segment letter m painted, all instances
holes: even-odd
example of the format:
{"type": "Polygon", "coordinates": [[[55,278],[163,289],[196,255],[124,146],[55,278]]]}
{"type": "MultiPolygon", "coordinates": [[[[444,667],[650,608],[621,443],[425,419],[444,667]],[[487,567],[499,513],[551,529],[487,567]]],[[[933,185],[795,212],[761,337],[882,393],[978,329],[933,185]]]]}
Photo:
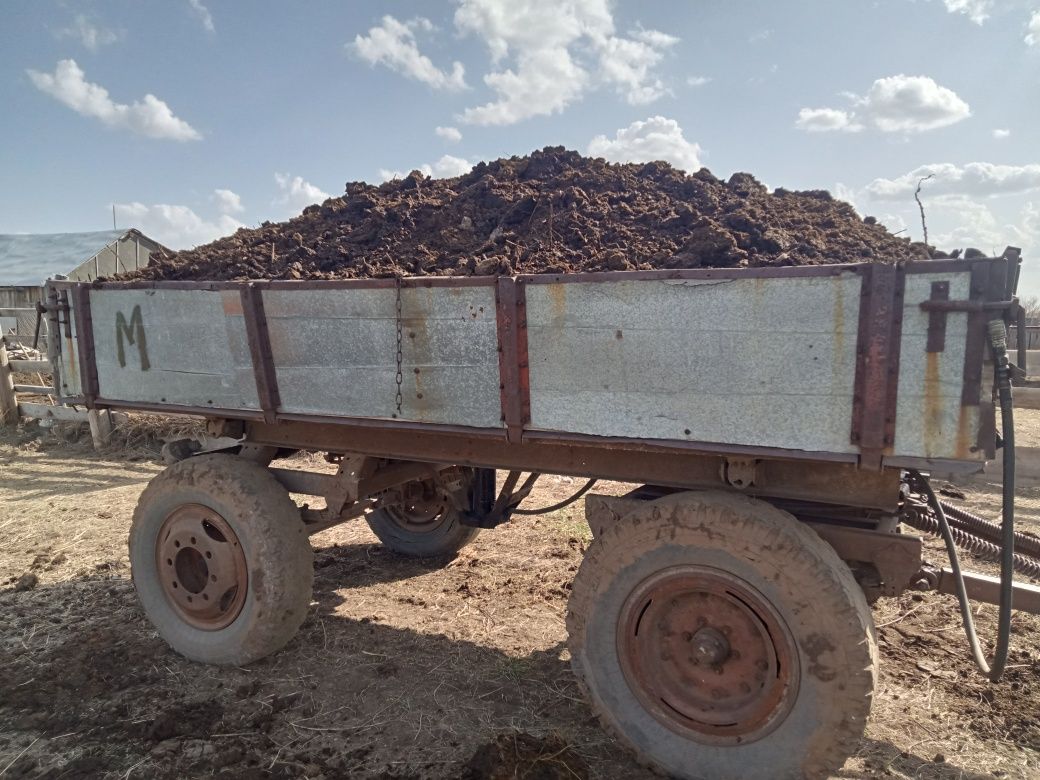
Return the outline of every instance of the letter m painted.
{"type": "Polygon", "coordinates": [[[116,330],[117,356],[120,367],[126,367],[126,361],[124,339],[132,346],[137,345],[141,371],[149,371],[150,365],[147,350],[147,345],[140,305],[135,305],[132,311],[129,324],[121,311],[116,314],[116,330]]]}

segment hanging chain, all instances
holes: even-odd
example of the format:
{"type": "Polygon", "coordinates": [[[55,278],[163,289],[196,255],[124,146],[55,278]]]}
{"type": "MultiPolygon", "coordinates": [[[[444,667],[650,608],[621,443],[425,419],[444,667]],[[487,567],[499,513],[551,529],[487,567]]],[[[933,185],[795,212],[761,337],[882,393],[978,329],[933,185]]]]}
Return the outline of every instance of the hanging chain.
{"type": "Polygon", "coordinates": [[[400,277],[396,277],[396,374],[395,378],[396,384],[396,413],[393,417],[401,417],[403,398],[402,391],[403,374],[402,365],[403,360],[402,343],[402,281],[400,277]]]}

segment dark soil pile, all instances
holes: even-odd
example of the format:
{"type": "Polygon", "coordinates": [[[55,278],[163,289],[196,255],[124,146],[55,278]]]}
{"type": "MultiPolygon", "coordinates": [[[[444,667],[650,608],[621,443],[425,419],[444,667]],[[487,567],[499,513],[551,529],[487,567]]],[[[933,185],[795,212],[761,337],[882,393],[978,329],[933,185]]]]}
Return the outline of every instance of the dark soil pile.
{"type": "Polygon", "coordinates": [[[927,247],[893,235],[871,217],[861,219],[850,205],[823,191],[769,191],[751,175],[739,172],[723,182],[704,168],[690,176],[665,163],[613,164],[551,146],[528,155],[479,164],[463,177],[433,180],[415,171],[405,178],[375,186],[359,182],[347,183],[345,195],[308,208],[287,223],[264,223],[199,247],[156,259],[151,267],[122,278],[224,280],[254,278],[310,279],[424,275],[489,275],[518,273],[793,265],[878,261],[889,262],[928,256],[927,247]]]}

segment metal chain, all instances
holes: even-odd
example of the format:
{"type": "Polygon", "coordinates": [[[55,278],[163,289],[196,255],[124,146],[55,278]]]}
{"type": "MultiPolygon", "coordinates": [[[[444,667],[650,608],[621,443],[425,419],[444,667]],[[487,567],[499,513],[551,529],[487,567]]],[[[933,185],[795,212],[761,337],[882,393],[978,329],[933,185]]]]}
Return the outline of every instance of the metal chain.
{"type": "Polygon", "coordinates": [[[395,378],[396,384],[396,395],[395,399],[396,407],[396,412],[395,417],[401,416],[403,399],[402,390],[403,375],[402,364],[403,360],[402,343],[402,281],[400,277],[396,277],[396,374],[395,378]]]}

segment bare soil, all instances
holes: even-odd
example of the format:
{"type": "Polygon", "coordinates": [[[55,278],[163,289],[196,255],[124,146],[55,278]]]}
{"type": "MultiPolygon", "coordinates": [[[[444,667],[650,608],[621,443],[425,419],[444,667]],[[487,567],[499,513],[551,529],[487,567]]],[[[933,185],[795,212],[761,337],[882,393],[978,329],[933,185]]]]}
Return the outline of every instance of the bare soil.
{"type": "MultiPolygon", "coordinates": [[[[299,635],[282,652],[242,669],[191,664],[168,649],[140,612],[130,581],[125,541],[131,513],[142,487],[161,467],[135,449],[136,460],[92,453],[83,442],[27,429],[0,435],[0,777],[467,778],[651,778],[595,723],[570,673],[563,618],[571,581],[590,538],[580,503],[548,516],[524,518],[481,536],[454,561],[417,562],[385,551],[361,521],[315,535],[316,578],[313,608],[299,635]]],[[[883,599],[874,607],[882,657],[880,681],[867,734],[838,777],[963,778],[1040,777],[1040,619],[1020,614],[1015,619],[1014,653],[1006,680],[992,687],[977,675],[969,659],[953,598],[931,594],[908,594],[898,599],[883,599]]],[[[1040,412],[1019,412],[1019,521],[1024,530],[1040,532],[1040,412]]],[[[993,517],[999,501],[992,472],[965,482],[966,506],[993,517]]],[[[528,503],[547,505],[573,492],[582,482],[549,476],[528,503]]],[[[977,607],[983,637],[993,637],[995,607],[977,607]]],[[[929,558],[942,563],[940,546],[929,542],[929,558]]],[[[318,459],[294,459],[285,463],[311,467],[318,459]]],[[[609,483],[596,488],[618,493],[627,487],[609,483]]],[[[972,568],[994,569],[969,559],[972,568]]]]}
{"type": "Polygon", "coordinates": [[[860,219],[852,206],[823,191],[769,190],[748,173],[738,173],[723,182],[705,168],[689,176],[665,163],[610,164],[556,146],[526,155],[477,164],[470,173],[455,178],[431,179],[418,172],[377,186],[359,182],[347,182],[344,195],[307,208],[300,215],[284,223],[266,223],[200,247],[153,259],[153,265],[121,278],[184,280],[285,279],[323,279],[417,275],[485,275],[615,270],[792,265],[906,260],[945,254],[891,234],[871,217],[860,219]]]}

